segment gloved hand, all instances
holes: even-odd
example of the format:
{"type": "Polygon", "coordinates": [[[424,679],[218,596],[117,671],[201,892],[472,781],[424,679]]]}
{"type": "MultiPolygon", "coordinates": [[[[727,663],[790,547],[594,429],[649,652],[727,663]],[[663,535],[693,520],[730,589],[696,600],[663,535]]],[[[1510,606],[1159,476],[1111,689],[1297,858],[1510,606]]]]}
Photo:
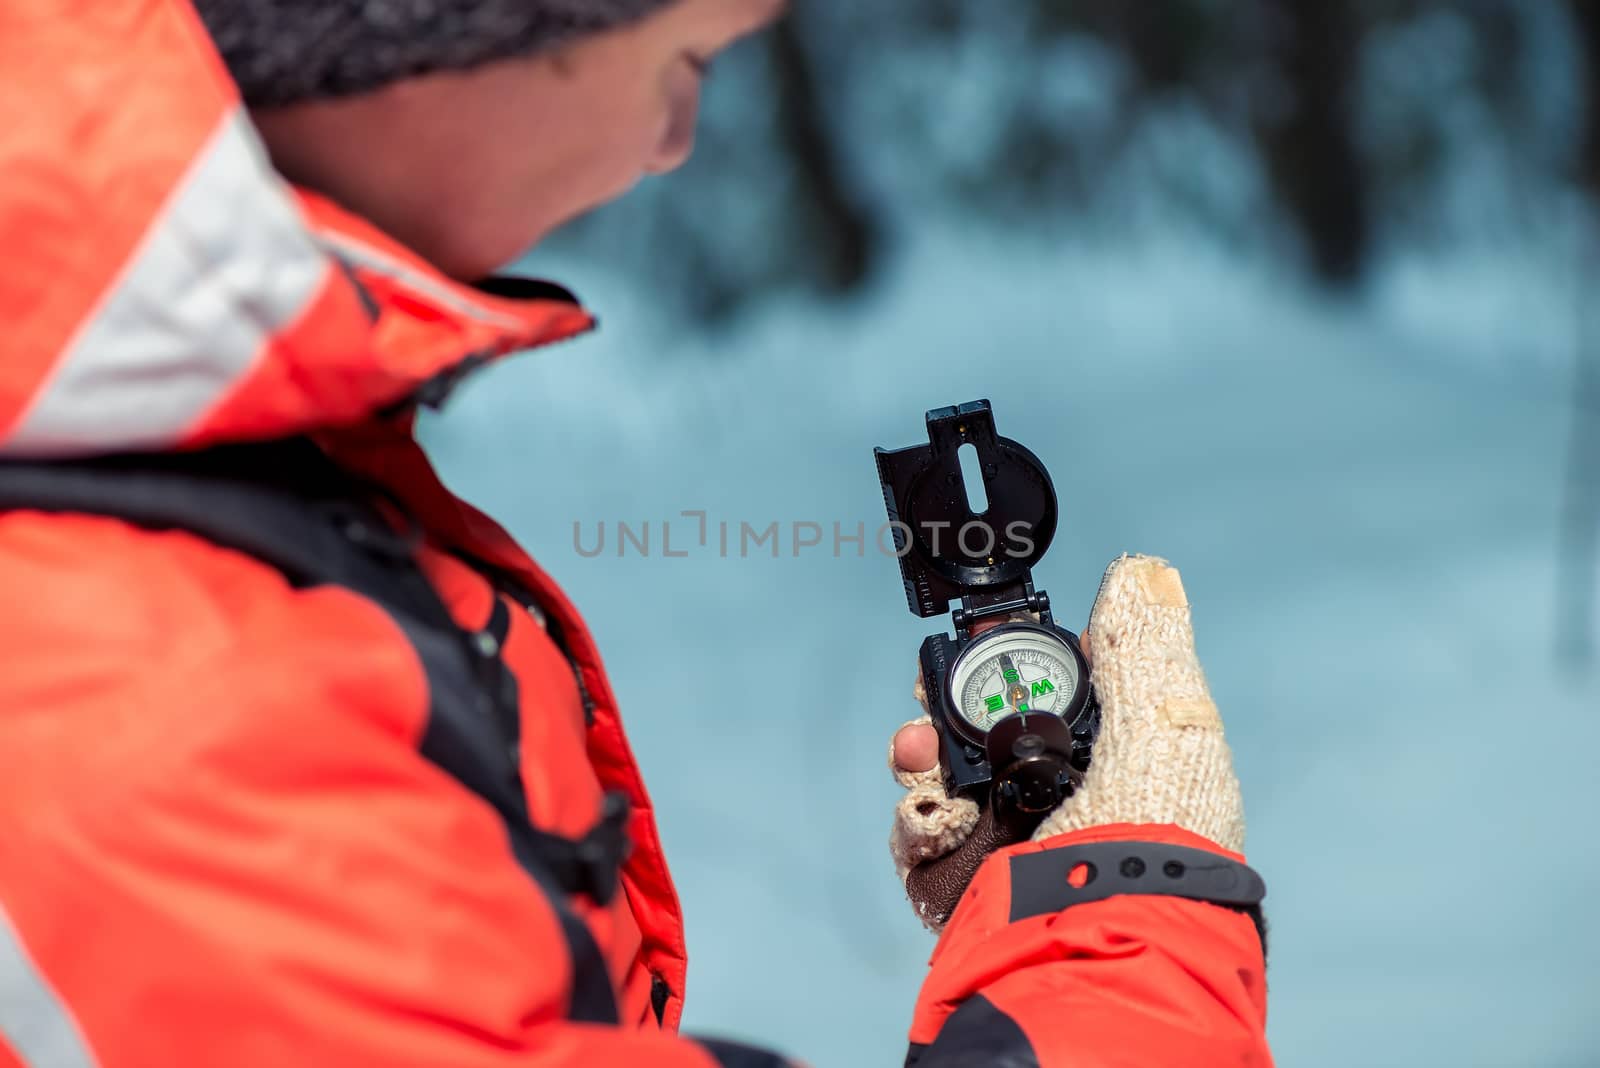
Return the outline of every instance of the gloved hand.
{"type": "MultiPolygon", "coordinates": [[[[1242,798],[1217,708],[1212,700],[1195,651],[1189,608],[1178,571],[1160,558],[1124,555],[1108,566],[1081,642],[1102,707],[1102,727],[1083,786],[1043,820],[1031,837],[1037,840],[1084,827],[1126,822],[1175,824],[1237,853],[1243,851],[1244,823],[1242,798]]],[[[983,859],[1012,840],[971,800],[946,796],[937,764],[937,737],[926,714],[899,729],[890,748],[890,769],[908,792],[897,807],[890,842],[892,857],[918,914],[930,929],[941,930],[983,859]]],[[[919,671],[914,696],[927,708],[919,671]]]]}

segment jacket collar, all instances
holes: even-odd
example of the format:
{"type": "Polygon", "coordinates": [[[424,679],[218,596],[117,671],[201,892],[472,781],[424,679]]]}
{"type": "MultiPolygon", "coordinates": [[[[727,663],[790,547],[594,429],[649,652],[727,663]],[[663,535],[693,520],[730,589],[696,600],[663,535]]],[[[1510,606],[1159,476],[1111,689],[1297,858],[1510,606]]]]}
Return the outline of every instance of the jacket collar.
{"type": "Polygon", "coordinates": [[[311,193],[292,188],[277,175],[206,32],[186,0],[121,0],[100,19],[70,19],[50,0],[8,0],[0,17],[0,67],[23,81],[13,88],[31,107],[0,142],[0,315],[8,330],[0,370],[0,455],[51,457],[172,448],[275,437],[352,426],[415,401],[438,403],[465,371],[515,351],[568,338],[592,328],[594,320],[557,286],[459,285],[368,223],[311,193]]]}

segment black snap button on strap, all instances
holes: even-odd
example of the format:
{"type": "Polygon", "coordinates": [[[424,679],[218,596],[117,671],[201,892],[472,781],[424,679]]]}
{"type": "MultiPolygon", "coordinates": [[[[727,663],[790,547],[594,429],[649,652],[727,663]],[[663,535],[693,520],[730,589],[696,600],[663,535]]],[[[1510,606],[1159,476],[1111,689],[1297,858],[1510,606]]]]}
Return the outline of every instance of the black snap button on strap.
{"type": "Polygon", "coordinates": [[[1013,856],[1010,861],[1011,887],[1011,922],[1122,894],[1150,894],[1182,897],[1235,907],[1257,906],[1267,891],[1262,877],[1249,866],[1209,851],[1187,847],[1147,842],[1110,842],[1061,847],[1013,856]]]}

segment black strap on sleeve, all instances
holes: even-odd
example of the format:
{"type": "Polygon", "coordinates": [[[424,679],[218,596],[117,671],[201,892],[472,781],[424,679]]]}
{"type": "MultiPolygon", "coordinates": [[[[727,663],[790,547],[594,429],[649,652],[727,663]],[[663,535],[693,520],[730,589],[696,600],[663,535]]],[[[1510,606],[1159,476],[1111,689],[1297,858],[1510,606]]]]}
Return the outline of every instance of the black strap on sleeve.
{"type": "Polygon", "coordinates": [[[1039,1058],[1025,1034],[1013,1019],[981,994],[975,994],[962,1003],[942,1026],[934,1042],[925,1045],[911,1044],[904,1068],[963,1068],[980,1065],[990,1068],[1039,1068],[1039,1058]]]}
{"type": "Polygon", "coordinates": [[[1258,906],[1267,892],[1262,877],[1248,866],[1210,851],[1181,846],[1138,841],[1097,843],[1060,847],[1013,856],[1010,861],[1011,887],[1011,922],[1118,895],[1145,894],[1176,896],[1239,908],[1258,906]]]}

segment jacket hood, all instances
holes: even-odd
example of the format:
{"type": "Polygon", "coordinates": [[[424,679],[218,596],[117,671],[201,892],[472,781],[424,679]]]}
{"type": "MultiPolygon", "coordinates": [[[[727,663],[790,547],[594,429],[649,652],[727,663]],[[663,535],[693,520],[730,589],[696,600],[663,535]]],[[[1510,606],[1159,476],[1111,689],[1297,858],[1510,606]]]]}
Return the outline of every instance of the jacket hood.
{"type": "Polygon", "coordinates": [[[369,224],[315,194],[291,187],[273,171],[220,58],[187,0],[111,0],[92,4],[42,0],[8,0],[0,6],[0,318],[0,455],[47,457],[172,448],[273,437],[353,424],[411,399],[436,404],[465,371],[514,350],[573,336],[594,326],[592,318],[560,287],[504,280],[479,288],[454,282],[369,224]]]}

